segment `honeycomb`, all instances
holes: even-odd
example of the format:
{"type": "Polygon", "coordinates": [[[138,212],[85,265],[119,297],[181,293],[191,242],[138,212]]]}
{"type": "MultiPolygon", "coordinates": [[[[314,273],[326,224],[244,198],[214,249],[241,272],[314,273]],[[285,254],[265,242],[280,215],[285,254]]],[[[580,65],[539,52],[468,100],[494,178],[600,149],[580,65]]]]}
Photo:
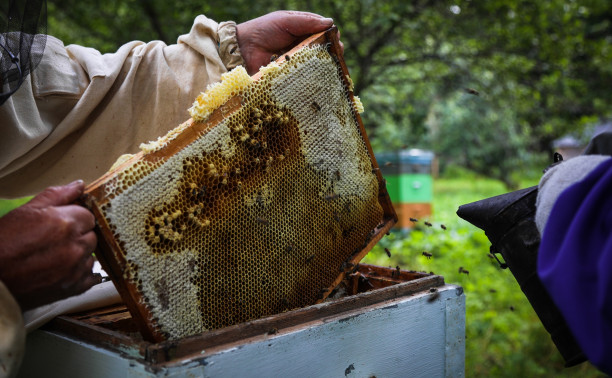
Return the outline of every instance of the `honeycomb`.
{"type": "Polygon", "coordinates": [[[190,111],[192,118],[155,142],[143,145],[141,153],[121,164],[89,188],[87,204],[95,210],[105,247],[100,251],[102,264],[113,272],[113,278],[132,313],[136,310],[154,340],[174,339],[220,328],[315,303],[328,295],[331,287],[369,244],[389,214],[379,188],[380,177],[358,118],[357,110],[364,110],[359,100],[355,100],[337,55],[331,54],[329,43],[301,47],[281,63],[273,63],[261,69],[257,80],[251,79],[242,68],[237,68],[197,98],[190,111]]]}

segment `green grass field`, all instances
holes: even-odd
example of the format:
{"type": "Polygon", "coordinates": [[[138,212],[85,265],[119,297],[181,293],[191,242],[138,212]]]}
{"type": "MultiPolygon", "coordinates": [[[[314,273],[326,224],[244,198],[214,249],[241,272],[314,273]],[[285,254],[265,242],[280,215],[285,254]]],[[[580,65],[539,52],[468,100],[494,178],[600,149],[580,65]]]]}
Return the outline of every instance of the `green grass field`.
{"type": "MultiPolygon", "coordinates": [[[[434,227],[424,227],[422,221],[408,235],[397,232],[385,237],[363,261],[384,266],[399,266],[404,269],[431,272],[444,276],[446,282],[462,285],[466,295],[466,376],[536,377],[540,376],[573,377],[596,377],[605,376],[587,363],[565,370],[562,358],[509,270],[502,270],[488,256],[490,244],[483,231],[460,219],[455,212],[460,205],[508,192],[500,182],[476,177],[459,179],[437,179],[434,184],[433,216],[430,220],[434,227]],[[459,266],[470,271],[469,275],[459,273],[459,266]],[[423,250],[433,254],[431,260],[422,255],[423,250]],[[393,255],[389,259],[384,250],[386,246],[393,255]],[[446,232],[439,227],[441,223],[447,227],[446,232]]],[[[538,184],[534,181],[521,183],[523,188],[538,184]]]]}
{"type": "MultiPolygon", "coordinates": [[[[560,377],[604,377],[596,369],[587,363],[564,370],[563,360],[510,272],[501,269],[487,257],[490,243],[482,231],[457,217],[455,212],[460,205],[507,192],[500,182],[471,176],[458,179],[436,179],[434,185],[433,215],[430,220],[435,227],[424,227],[420,221],[419,226],[407,234],[397,232],[385,237],[363,261],[384,266],[399,266],[407,270],[431,271],[443,276],[446,282],[463,285],[466,295],[466,376],[537,377],[553,376],[560,377]],[[434,255],[430,260],[421,255],[422,251],[428,251],[434,255]],[[469,270],[469,275],[458,273],[459,266],[469,270]],[[390,259],[383,250],[386,246],[393,253],[390,259]],[[439,227],[441,223],[447,226],[446,232],[439,227]]],[[[0,215],[28,200],[22,200],[0,201],[0,215]]],[[[523,183],[522,187],[536,185],[537,181],[523,183]]]]}

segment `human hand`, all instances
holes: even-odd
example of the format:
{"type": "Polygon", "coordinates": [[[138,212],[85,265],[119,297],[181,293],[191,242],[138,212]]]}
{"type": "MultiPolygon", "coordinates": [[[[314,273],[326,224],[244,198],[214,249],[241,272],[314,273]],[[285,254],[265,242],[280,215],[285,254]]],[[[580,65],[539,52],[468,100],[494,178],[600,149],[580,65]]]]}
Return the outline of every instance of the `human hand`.
{"type": "Polygon", "coordinates": [[[23,311],[64,298],[82,293],[100,281],[100,276],[92,273],[94,259],[92,255],[96,245],[96,236],[93,230],[95,223],[94,215],[83,207],[72,204],[83,192],[84,188],[83,182],[79,180],[67,185],[48,188],[24,205],[10,212],[0,219],[0,278],[17,300],[23,311]]]}
{"type": "Polygon", "coordinates": [[[281,54],[289,49],[309,35],[326,30],[333,25],[333,20],[313,13],[292,11],[277,11],[237,25],[237,38],[241,53],[246,65],[247,72],[251,75],[257,72],[260,67],[268,64],[273,54],[281,54]]]}

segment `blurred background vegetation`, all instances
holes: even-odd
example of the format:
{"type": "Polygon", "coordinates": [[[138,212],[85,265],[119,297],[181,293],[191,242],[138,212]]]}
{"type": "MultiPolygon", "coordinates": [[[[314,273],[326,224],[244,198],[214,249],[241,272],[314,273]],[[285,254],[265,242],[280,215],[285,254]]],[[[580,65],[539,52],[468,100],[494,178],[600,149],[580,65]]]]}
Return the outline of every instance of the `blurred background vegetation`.
{"type": "MultiPolygon", "coordinates": [[[[217,21],[230,20],[242,22],[280,8],[309,11],[334,18],[341,32],[348,68],[367,111],[362,115],[374,150],[387,151],[406,146],[433,150],[439,159],[441,176],[434,182],[433,221],[446,224],[448,230],[418,227],[408,234],[393,233],[368,255],[367,262],[441,273],[447,282],[464,285],[467,298],[466,372],[468,376],[492,375],[499,376],[600,376],[588,363],[564,371],[562,360],[512,276],[487,258],[489,243],[483,232],[458,219],[454,213],[459,205],[536,184],[542,170],[551,160],[553,140],[568,134],[585,143],[592,134],[595,124],[607,122],[611,110],[612,54],[612,4],[605,0],[553,0],[545,1],[495,0],[480,1],[392,0],[319,1],[185,0],[112,0],[102,1],[80,0],[48,1],[48,32],[66,42],[87,45],[108,54],[130,40],[161,40],[174,44],[178,36],[188,32],[195,16],[202,13],[217,21]],[[420,254],[424,249],[435,255],[430,261],[420,254]],[[460,265],[471,271],[469,276],[457,272],[460,265]],[[383,251],[385,246],[393,252],[390,260],[383,251]]],[[[0,215],[19,202],[0,202],[0,215]]]]}

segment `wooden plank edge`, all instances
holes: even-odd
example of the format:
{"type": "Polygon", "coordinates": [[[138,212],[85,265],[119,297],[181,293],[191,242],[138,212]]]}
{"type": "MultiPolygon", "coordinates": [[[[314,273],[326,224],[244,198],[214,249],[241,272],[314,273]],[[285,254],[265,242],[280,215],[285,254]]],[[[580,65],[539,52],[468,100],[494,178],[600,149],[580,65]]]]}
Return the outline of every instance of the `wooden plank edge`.
{"type": "MultiPolygon", "coordinates": [[[[102,267],[108,274],[137,325],[141,333],[146,340],[153,341],[160,341],[164,339],[158,330],[152,329],[149,325],[149,320],[154,316],[147,310],[146,306],[141,306],[136,302],[139,297],[136,287],[123,278],[126,263],[123,252],[111,232],[108,224],[100,225],[95,226],[95,231],[98,237],[98,250],[102,253],[97,253],[96,256],[102,267]]],[[[100,210],[96,202],[92,202],[89,207],[94,214],[98,222],[105,222],[105,219],[100,210]]]]}
{"type": "Polygon", "coordinates": [[[444,285],[444,279],[440,276],[431,275],[408,282],[372,291],[362,293],[332,301],[314,305],[231,326],[178,340],[170,340],[155,344],[147,345],[146,360],[154,365],[163,365],[193,355],[199,355],[201,351],[211,347],[229,343],[267,333],[273,329],[277,331],[326,317],[400,297],[409,296],[428,289],[444,285]]]}

